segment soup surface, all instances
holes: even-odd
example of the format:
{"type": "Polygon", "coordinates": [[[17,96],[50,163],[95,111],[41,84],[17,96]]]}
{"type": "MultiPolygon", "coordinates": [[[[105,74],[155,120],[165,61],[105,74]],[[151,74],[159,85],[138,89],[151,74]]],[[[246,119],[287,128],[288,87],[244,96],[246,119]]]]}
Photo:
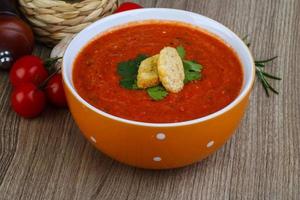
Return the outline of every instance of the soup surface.
{"type": "Polygon", "coordinates": [[[240,61],[235,53],[229,46],[219,39],[212,35],[202,30],[185,24],[173,22],[166,22],[151,21],[147,22],[139,23],[129,25],[115,29],[100,35],[81,50],[74,63],[73,78],[73,83],[79,95],[89,103],[99,109],[107,113],[120,117],[131,120],[143,122],[162,123],[169,123],[186,121],[202,117],[215,112],[223,108],[232,102],[238,95],[241,89],[243,82],[243,73],[240,61]],[[186,84],[181,92],[177,93],[171,93],[164,99],[160,101],[153,101],[144,90],[129,90],[122,88],[119,84],[120,77],[117,72],[117,67],[118,63],[132,59],[141,54],[145,54],[151,56],[159,53],[161,49],[167,46],[176,47],[182,45],[186,51],[186,59],[193,60],[203,65],[202,76],[201,80],[194,81],[186,84]]]}

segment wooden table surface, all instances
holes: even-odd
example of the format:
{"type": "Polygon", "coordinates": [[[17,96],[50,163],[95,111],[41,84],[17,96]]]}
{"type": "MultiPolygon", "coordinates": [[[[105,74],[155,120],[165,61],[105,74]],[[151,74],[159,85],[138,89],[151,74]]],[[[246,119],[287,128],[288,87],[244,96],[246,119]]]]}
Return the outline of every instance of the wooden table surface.
{"type": "MultiPolygon", "coordinates": [[[[278,55],[281,57],[266,69],[284,78],[282,82],[273,82],[274,86],[279,89],[280,95],[267,98],[260,84],[256,82],[248,110],[236,134],[217,152],[203,161],[188,167],[175,170],[159,171],[150,171],[138,169],[123,165],[105,156],[84,139],[68,111],[49,108],[38,118],[31,120],[21,118],[11,111],[9,97],[11,89],[7,72],[0,71],[0,199],[10,200],[23,199],[77,199],[150,200],[162,200],[231,199],[289,199],[300,200],[300,65],[300,0],[157,0],[143,0],[138,2],[147,7],[166,7],[184,9],[205,15],[221,22],[241,36],[248,34],[252,37],[252,52],[257,59],[278,55]]],[[[44,57],[48,56],[50,49],[37,45],[34,53],[44,57]]]]}

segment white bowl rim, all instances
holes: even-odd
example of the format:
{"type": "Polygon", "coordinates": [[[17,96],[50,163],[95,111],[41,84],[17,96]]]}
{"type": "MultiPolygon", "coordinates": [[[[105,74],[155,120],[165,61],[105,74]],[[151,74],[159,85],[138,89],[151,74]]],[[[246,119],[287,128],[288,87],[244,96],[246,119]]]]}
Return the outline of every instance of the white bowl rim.
{"type": "MultiPolygon", "coordinates": [[[[183,10],[167,8],[144,8],[142,9],[132,10],[111,15],[107,17],[101,19],[93,23],[84,29],[79,33],[75,36],[68,46],[65,53],[63,57],[63,62],[62,73],[63,79],[66,85],[71,92],[73,96],[85,106],[98,114],[99,114],[112,120],[138,126],[163,128],[170,127],[175,127],[191,125],[210,120],[219,116],[225,113],[233,108],[242,101],[251,90],[254,83],[255,77],[255,69],[254,60],[251,54],[249,49],[241,39],[232,31],[228,28],[222,24],[212,19],[202,15],[192,12],[183,10]],[[217,24],[221,27],[226,31],[231,33],[235,40],[238,41],[247,54],[246,56],[250,59],[252,68],[251,73],[250,81],[245,85],[243,89],[237,97],[229,104],[220,110],[206,116],[191,120],[181,122],[167,123],[153,123],[136,121],[127,119],[110,114],[103,111],[93,106],[86,101],[79,95],[67,76],[68,74],[65,65],[66,65],[65,56],[69,50],[70,51],[72,50],[70,48],[75,40],[79,40],[84,34],[85,30],[92,27],[97,26],[102,22],[110,20],[114,20],[116,18],[120,18],[125,17],[130,14],[141,14],[145,12],[157,12],[155,11],[168,12],[177,12],[182,14],[191,15],[204,19],[208,20],[213,23],[217,24]]],[[[90,41],[95,37],[92,37],[88,40],[90,41]]],[[[121,24],[115,27],[122,26],[121,24]]]]}

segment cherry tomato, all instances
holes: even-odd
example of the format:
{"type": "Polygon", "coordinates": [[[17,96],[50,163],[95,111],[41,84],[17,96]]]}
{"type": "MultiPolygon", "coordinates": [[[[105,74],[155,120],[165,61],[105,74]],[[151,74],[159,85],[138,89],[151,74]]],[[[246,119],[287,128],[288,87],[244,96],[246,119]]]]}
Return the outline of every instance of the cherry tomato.
{"type": "Polygon", "coordinates": [[[9,77],[11,82],[14,87],[18,86],[19,84],[27,82],[32,83],[37,86],[43,82],[48,76],[48,72],[44,66],[43,61],[39,57],[31,55],[26,56],[22,57],[15,62],[10,72],[10,73],[9,77]]]}
{"type": "Polygon", "coordinates": [[[66,107],[67,105],[64,89],[63,90],[62,75],[60,74],[55,74],[47,83],[45,89],[48,100],[53,104],[59,107],[66,107]]]}
{"type": "Polygon", "coordinates": [[[14,89],[11,96],[11,105],[14,111],[20,115],[21,116],[26,118],[30,118],[37,117],[44,109],[46,105],[46,99],[45,95],[43,91],[39,89],[32,83],[23,83],[21,84],[20,84],[16,87],[14,89]]]}
{"type": "Polygon", "coordinates": [[[121,4],[114,12],[115,13],[123,12],[125,11],[137,9],[144,8],[138,4],[130,2],[125,2],[121,4]]]}

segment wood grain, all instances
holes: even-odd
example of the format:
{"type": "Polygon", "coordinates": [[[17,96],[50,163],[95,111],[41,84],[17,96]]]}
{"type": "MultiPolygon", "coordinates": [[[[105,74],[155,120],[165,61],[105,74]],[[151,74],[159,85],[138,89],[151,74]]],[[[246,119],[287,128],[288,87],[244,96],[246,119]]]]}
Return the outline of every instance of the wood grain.
{"type": "MultiPolygon", "coordinates": [[[[257,59],[277,55],[281,57],[268,67],[268,71],[283,77],[283,82],[272,82],[280,91],[280,95],[267,98],[260,84],[256,83],[248,110],[237,132],[225,146],[213,155],[201,162],[181,169],[164,171],[150,171],[137,169],[126,166],[112,160],[93,148],[84,138],[67,110],[63,110],[48,108],[41,117],[33,120],[22,119],[12,112],[9,105],[10,86],[7,72],[0,71],[0,199],[6,200],[29,199],[92,199],[134,200],[139,199],[148,200],[172,200],[251,199],[289,199],[300,200],[300,68],[298,64],[300,60],[300,0],[294,0],[146,0],[136,1],[147,7],[166,7],[190,10],[205,15],[221,22],[241,36],[248,34],[252,37],[252,52],[257,59]]],[[[35,54],[47,57],[50,50],[40,45],[36,45],[35,54]]]]}

